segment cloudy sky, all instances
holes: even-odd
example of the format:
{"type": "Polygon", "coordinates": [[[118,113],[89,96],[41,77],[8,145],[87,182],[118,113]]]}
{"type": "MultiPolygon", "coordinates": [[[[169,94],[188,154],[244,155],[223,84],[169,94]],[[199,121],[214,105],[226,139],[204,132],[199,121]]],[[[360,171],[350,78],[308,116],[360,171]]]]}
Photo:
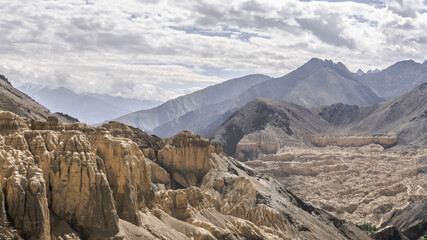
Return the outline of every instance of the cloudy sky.
{"type": "Polygon", "coordinates": [[[224,80],[252,73],[261,73],[273,76],[282,76],[314,57],[344,62],[350,70],[384,68],[397,61],[408,59],[423,62],[427,57],[427,0],[369,0],[346,1],[250,0],[183,1],[169,0],[43,0],[0,0],[0,74],[6,75],[16,87],[26,82],[54,87],[63,86],[78,92],[95,92],[132,97],[161,100],[166,100],[224,80]]]}

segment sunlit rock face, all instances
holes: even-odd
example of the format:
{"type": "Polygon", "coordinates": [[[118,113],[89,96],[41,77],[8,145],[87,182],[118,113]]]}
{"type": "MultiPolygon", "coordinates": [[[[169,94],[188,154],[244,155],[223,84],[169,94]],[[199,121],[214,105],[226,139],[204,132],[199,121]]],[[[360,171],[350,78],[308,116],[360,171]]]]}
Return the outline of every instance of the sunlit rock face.
{"type": "Polygon", "coordinates": [[[3,111],[0,115],[1,132],[0,139],[0,170],[1,182],[0,205],[0,235],[6,239],[20,236],[26,239],[294,239],[309,239],[317,237],[324,239],[370,239],[367,235],[356,227],[304,202],[283,187],[275,180],[257,172],[224,154],[220,146],[190,132],[185,131],[171,138],[163,140],[122,124],[112,123],[96,128],[79,123],[70,125],[61,123],[52,118],[45,121],[32,121],[3,111]]]}

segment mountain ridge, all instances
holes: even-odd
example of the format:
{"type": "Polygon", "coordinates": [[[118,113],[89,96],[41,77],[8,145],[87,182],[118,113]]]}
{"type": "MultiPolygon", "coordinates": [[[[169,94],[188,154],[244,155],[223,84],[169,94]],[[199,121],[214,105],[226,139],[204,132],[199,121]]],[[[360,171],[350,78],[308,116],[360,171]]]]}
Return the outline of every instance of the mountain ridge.
{"type": "Polygon", "coordinates": [[[317,58],[313,58],[300,67],[284,76],[279,78],[273,78],[264,82],[255,85],[249,88],[238,96],[232,99],[196,109],[161,125],[152,130],[151,132],[162,137],[172,136],[185,129],[190,130],[202,135],[206,134],[218,126],[230,116],[235,111],[257,97],[265,97],[277,100],[288,101],[303,105],[322,105],[343,102],[362,105],[384,101],[367,88],[360,84],[357,80],[357,75],[351,72],[341,63],[335,63],[329,60],[321,60],[317,58]]]}
{"type": "Polygon", "coordinates": [[[107,94],[94,94],[88,93],[82,94],[78,94],[71,90],[63,87],[51,88],[45,86],[26,83],[17,88],[30,95],[43,105],[55,111],[67,113],[78,118],[83,122],[90,124],[94,124],[102,122],[106,119],[110,119],[127,113],[145,108],[150,108],[155,106],[160,103],[152,101],[106,95],[107,94]]]}
{"type": "Polygon", "coordinates": [[[140,111],[128,114],[115,119],[114,120],[139,128],[145,131],[152,132],[157,127],[165,123],[188,113],[201,107],[220,102],[233,98],[249,87],[257,83],[263,82],[271,78],[261,74],[255,74],[229,80],[219,84],[214,85],[187,95],[168,101],[153,109],[140,111]]]}

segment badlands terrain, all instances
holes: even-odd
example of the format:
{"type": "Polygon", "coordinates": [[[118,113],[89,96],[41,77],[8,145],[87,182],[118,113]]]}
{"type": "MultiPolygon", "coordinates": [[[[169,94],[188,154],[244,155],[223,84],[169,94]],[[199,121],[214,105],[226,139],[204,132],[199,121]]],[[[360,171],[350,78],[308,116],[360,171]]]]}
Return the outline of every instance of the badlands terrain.
{"type": "Polygon", "coordinates": [[[277,179],[298,196],[314,205],[331,212],[342,218],[359,225],[366,223],[371,223],[375,226],[379,226],[390,218],[395,210],[402,209],[411,203],[427,198],[427,149],[406,150],[408,149],[388,150],[377,144],[371,144],[361,147],[342,147],[330,146],[321,148],[315,147],[287,147],[280,149],[278,153],[262,157],[258,160],[245,162],[250,166],[277,179]]]}
{"type": "Polygon", "coordinates": [[[47,121],[31,120],[9,112],[0,112],[0,149],[2,189],[0,196],[1,239],[19,239],[18,234],[25,239],[314,239],[369,239],[368,235],[355,226],[301,200],[272,178],[257,172],[224,154],[220,146],[189,132],[185,131],[169,139],[161,139],[148,135],[137,129],[115,122],[96,128],[79,123],[62,125],[55,117],[49,117],[47,121]]]}
{"type": "MultiPolygon", "coordinates": [[[[416,239],[426,234],[427,225],[427,83],[419,85],[409,92],[385,102],[367,87],[360,87],[354,74],[350,73],[343,64],[314,59],[299,69],[282,78],[274,79],[261,75],[253,75],[229,81],[165,103],[158,107],[133,114],[133,123],[142,128],[140,117],[145,115],[151,129],[160,127],[167,136],[179,129],[184,130],[168,138],[161,138],[120,122],[111,121],[94,128],[65,114],[52,112],[12,86],[6,78],[1,75],[0,120],[0,239],[269,239],[416,239]],[[315,102],[324,103],[344,101],[348,95],[332,99],[328,98],[328,88],[320,89],[323,93],[306,105],[260,97],[279,85],[290,82],[296,92],[314,80],[306,73],[311,69],[312,74],[322,76],[325,83],[339,81],[340,88],[356,93],[360,106],[340,103],[318,106],[315,102]],[[189,124],[205,131],[205,138],[185,130],[183,123],[189,124]],[[245,81],[251,84],[217,98],[217,92],[244,85],[245,81]],[[366,223],[376,227],[370,234],[360,228],[366,223]],[[265,88],[253,88],[260,84],[265,88]]],[[[303,102],[307,96],[294,94],[303,102]]]]}

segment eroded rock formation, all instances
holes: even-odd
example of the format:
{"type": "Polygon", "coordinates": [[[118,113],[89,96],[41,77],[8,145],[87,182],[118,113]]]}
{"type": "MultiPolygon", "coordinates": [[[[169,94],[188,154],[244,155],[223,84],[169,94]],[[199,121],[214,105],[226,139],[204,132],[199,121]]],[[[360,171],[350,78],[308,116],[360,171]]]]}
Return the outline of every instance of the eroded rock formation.
{"type": "Polygon", "coordinates": [[[389,218],[395,210],[401,209],[410,203],[427,198],[427,175],[423,173],[427,166],[427,149],[410,150],[406,149],[385,150],[381,145],[372,144],[368,146],[343,148],[332,146],[321,148],[309,147],[286,147],[280,150],[279,153],[265,156],[258,160],[247,162],[248,165],[259,171],[274,177],[303,199],[315,205],[331,212],[342,218],[359,225],[366,223],[370,223],[378,227],[389,218]]]}
{"type": "Polygon", "coordinates": [[[224,154],[220,146],[189,132],[183,132],[174,137],[163,140],[118,123],[109,123],[96,129],[80,123],[67,126],[50,117],[47,122],[29,120],[7,112],[0,112],[0,174],[1,178],[0,205],[0,236],[10,240],[20,236],[26,239],[291,239],[299,238],[350,239],[369,239],[367,235],[356,227],[304,202],[282,187],[278,182],[251,169],[224,154]]]}

